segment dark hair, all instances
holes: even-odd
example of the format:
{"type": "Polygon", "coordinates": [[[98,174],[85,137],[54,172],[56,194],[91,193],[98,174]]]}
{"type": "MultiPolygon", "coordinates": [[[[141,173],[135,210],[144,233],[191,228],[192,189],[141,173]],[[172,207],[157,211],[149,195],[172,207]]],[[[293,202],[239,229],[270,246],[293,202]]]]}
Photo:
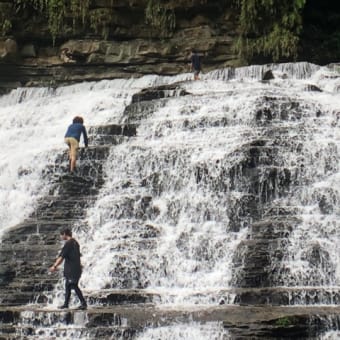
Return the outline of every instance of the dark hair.
{"type": "Polygon", "coordinates": [[[83,118],[79,116],[76,116],[75,118],[74,116],[73,123],[78,123],[83,124],[83,118]]]}
{"type": "Polygon", "coordinates": [[[72,231],[68,228],[64,228],[66,229],[61,230],[60,235],[64,235],[72,237],[72,231]]]}

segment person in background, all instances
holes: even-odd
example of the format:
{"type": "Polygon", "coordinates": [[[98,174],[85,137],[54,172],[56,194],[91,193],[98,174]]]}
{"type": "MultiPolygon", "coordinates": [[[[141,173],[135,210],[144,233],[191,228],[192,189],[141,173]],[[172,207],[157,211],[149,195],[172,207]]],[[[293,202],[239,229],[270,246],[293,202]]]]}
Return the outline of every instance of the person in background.
{"type": "Polygon", "coordinates": [[[191,55],[191,69],[194,74],[194,80],[199,80],[199,75],[201,71],[201,58],[196,51],[196,50],[193,49],[191,55]]]}
{"type": "Polygon", "coordinates": [[[87,308],[87,304],[79,287],[78,288],[78,283],[81,276],[82,269],[80,259],[80,248],[78,242],[72,237],[72,233],[70,229],[66,228],[60,232],[61,240],[66,241],[58,257],[53,265],[49,268],[50,272],[55,272],[60,264],[65,260],[64,268],[65,286],[65,301],[63,305],[58,308],[65,309],[69,307],[69,302],[72,288],[76,292],[81,304],[77,309],[86,310],[87,308]]]}
{"type": "Polygon", "coordinates": [[[78,116],[74,117],[73,122],[68,128],[65,135],[65,142],[69,147],[69,156],[70,168],[70,172],[73,173],[76,167],[77,154],[78,148],[79,150],[79,145],[81,134],[83,134],[83,136],[85,147],[88,147],[88,141],[87,132],[85,127],[83,124],[83,118],[78,116]]]}

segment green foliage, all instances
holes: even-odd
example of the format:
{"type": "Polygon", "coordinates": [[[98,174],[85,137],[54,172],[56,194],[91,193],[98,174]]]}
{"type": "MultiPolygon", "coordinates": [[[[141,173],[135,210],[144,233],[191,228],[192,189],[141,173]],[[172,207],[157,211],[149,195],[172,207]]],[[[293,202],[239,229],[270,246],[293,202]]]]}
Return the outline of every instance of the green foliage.
{"type": "Polygon", "coordinates": [[[11,30],[12,26],[11,21],[10,21],[7,19],[2,19],[1,17],[2,21],[1,19],[2,24],[0,26],[0,35],[3,36],[4,36],[11,30]]]}
{"type": "Polygon", "coordinates": [[[0,36],[4,36],[10,32],[12,28],[12,24],[10,20],[9,19],[12,15],[12,8],[10,4],[2,3],[0,3],[0,36]]]}
{"type": "Polygon", "coordinates": [[[77,22],[80,21],[85,24],[91,0],[14,0],[14,8],[16,13],[19,14],[26,10],[29,10],[34,12],[40,16],[47,18],[48,26],[49,30],[51,33],[53,41],[54,42],[57,36],[62,30],[63,25],[66,18],[72,18],[73,22],[73,26],[75,27],[77,22]]]}
{"type": "Polygon", "coordinates": [[[275,321],[275,325],[281,327],[288,327],[293,325],[297,323],[298,321],[298,319],[296,317],[292,316],[285,316],[280,318],[275,321]]]}
{"type": "Polygon", "coordinates": [[[148,0],[148,2],[145,11],[145,16],[146,22],[159,31],[162,36],[167,36],[172,33],[176,26],[176,19],[175,14],[173,9],[169,9],[165,7],[161,0],[148,0]]]}
{"type": "Polygon", "coordinates": [[[299,41],[299,36],[302,31],[302,17],[301,13],[307,0],[292,0],[288,1],[276,0],[237,0],[241,9],[240,14],[240,25],[241,35],[236,45],[236,49],[243,58],[248,60],[257,55],[263,55],[272,57],[275,62],[284,57],[289,57],[296,58],[299,41]]]}
{"type": "Polygon", "coordinates": [[[112,12],[107,9],[101,8],[102,9],[97,9],[91,10],[90,15],[90,26],[95,32],[96,33],[100,33],[103,38],[107,40],[109,33],[109,26],[112,21],[113,17],[112,16],[112,12]]]}
{"type": "Polygon", "coordinates": [[[60,32],[63,24],[63,20],[65,16],[66,11],[66,7],[64,1],[62,0],[49,0],[47,4],[48,23],[49,29],[52,35],[53,40],[53,44],[54,43],[58,33],[60,32]]]}
{"type": "MultiPolygon", "coordinates": [[[[106,39],[109,34],[109,29],[112,24],[113,18],[112,11],[108,8],[91,8],[91,4],[95,6],[95,1],[89,0],[13,0],[13,9],[17,16],[29,13],[36,15],[47,20],[49,30],[52,36],[53,42],[62,31],[66,24],[71,20],[73,25],[74,30],[81,25],[86,26],[88,23],[95,32],[100,34],[106,39]]],[[[160,36],[170,36],[176,25],[176,17],[173,9],[167,8],[163,0],[148,0],[145,12],[145,20],[159,32],[160,36]]],[[[0,33],[6,34],[11,27],[11,21],[2,20],[3,24],[0,27],[0,33]]],[[[111,0],[111,6],[112,6],[115,0],[111,0]]],[[[128,4],[130,0],[125,0],[128,4]]],[[[201,0],[205,2],[208,0],[201,0]]]]}
{"type": "Polygon", "coordinates": [[[83,24],[85,24],[86,20],[86,18],[89,12],[90,0],[71,0],[70,5],[71,13],[73,18],[75,19],[80,18],[83,24]]]}
{"type": "Polygon", "coordinates": [[[21,11],[26,9],[27,8],[32,8],[40,12],[43,12],[46,8],[48,4],[48,0],[14,0],[14,5],[16,13],[18,13],[21,11]]]}
{"type": "MultiPolygon", "coordinates": [[[[27,11],[35,12],[39,16],[47,19],[49,31],[50,31],[54,43],[56,38],[62,31],[64,26],[68,19],[72,20],[74,30],[80,24],[84,26],[88,23],[95,33],[100,33],[106,39],[109,33],[109,28],[112,23],[113,19],[112,11],[107,8],[96,8],[90,9],[92,3],[95,7],[95,1],[89,0],[13,0],[13,5],[16,13],[21,14],[27,11]]],[[[161,36],[167,36],[172,33],[176,25],[176,20],[174,10],[168,8],[164,5],[162,0],[148,0],[145,12],[145,16],[146,22],[159,31],[161,36]]],[[[111,0],[111,6],[112,6],[115,0],[111,0]]],[[[129,0],[125,1],[129,4],[129,0]]]]}

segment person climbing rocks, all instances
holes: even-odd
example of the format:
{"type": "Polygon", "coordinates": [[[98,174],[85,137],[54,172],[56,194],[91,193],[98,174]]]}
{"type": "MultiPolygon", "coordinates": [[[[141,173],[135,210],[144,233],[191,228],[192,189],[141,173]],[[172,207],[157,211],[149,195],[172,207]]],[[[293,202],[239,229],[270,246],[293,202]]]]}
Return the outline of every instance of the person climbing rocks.
{"type": "Polygon", "coordinates": [[[87,304],[79,287],[78,288],[78,283],[82,272],[82,268],[80,258],[80,247],[78,243],[72,236],[72,231],[67,228],[60,231],[61,240],[66,241],[58,257],[53,265],[49,268],[50,272],[55,272],[60,264],[65,260],[64,266],[65,288],[65,299],[64,304],[57,308],[64,309],[69,308],[69,302],[71,294],[71,290],[73,289],[77,295],[79,299],[81,304],[77,309],[86,310],[87,308],[87,304]]]}
{"type": "Polygon", "coordinates": [[[83,124],[83,118],[78,116],[74,117],[73,122],[68,128],[65,135],[65,142],[69,147],[69,152],[70,172],[72,173],[74,172],[76,168],[77,154],[79,147],[79,145],[81,134],[83,134],[83,136],[85,147],[88,147],[88,141],[87,132],[85,127],[83,124]]]}
{"type": "Polygon", "coordinates": [[[196,50],[192,49],[191,58],[191,69],[194,74],[194,80],[199,80],[199,75],[201,71],[201,58],[199,54],[198,54],[196,50]]]}

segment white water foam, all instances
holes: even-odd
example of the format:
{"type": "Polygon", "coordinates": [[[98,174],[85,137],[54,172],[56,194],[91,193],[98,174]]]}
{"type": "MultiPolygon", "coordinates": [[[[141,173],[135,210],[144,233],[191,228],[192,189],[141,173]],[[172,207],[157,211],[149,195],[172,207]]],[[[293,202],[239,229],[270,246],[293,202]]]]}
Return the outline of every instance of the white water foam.
{"type": "Polygon", "coordinates": [[[200,340],[226,340],[231,339],[226,329],[224,329],[221,323],[211,323],[201,324],[196,322],[192,322],[188,324],[173,324],[173,325],[154,328],[149,328],[145,330],[145,332],[135,338],[141,340],[160,340],[158,339],[167,340],[193,340],[191,339],[200,340]]]}
{"type": "MultiPolygon", "coordinates": [[[[39,197],[43,197],[48,190],[49,180],[42,177],[43,168],[54,162],[56,155],[64,151],[63,136],[67,126],[75,115],[84,116],[86,126],[124,121],[123,111],[134,93],[145,87],[183,82],[181,86],[191,94],[184,97],[172,98],[141,121],[136,138],[113,148],[106,165],[106,182],[99,195],[99,199],[87,213],[88,230],[86,235],[78,234],[83,250],[85,269],[82,285],[88,289],[117,288],[148,288],[161,294],[163,303],[215,303],[219,291],[228,287],[232,276],[232,256],[238,244],[246,238],[252,218],[245,218],[236,226],[231,223],[228,210],[234,207],[244,193],[234,190],[225,171],[237,166],[245,157],[239,150],[244,146],[258,139],[267,139],[265,126],[256,126],[254,114],[260,99],[272,96],[299,102],[304,109],[302,117],[278,123],[289,129],[299,120],[299,133],[291,130],[291,137],[301,137],[304,143],[302,160],[288,149],[281,154],[285,167],[293,169],[302,164],[306,165],[297,187],[287,201],[278,199],[278,204],[295,205],[301,209],[301,222],[292,235],[289,251],[285,258],[285,264],[293,274],[285,281],[288,286],[304,284],[310,274],[310,264],[304,260],[304,251],[313,250],[316,243],[328,252],[327,260],[317,268],[314,276],[324,278],[322,283],[338,285],[340,276],[338,243],[339,160],[339,74],[326,68],[303,63],[251,67],[234,70],[221,70],[202,75],[202,81],[192,82],[189,74],[172,77],[147,76],[140,79],[106,81],[80,84],[56,89],[20,89],[0,98],[0,140],[3,147],[0,158],[0,232],[24,220],[33,212],[39,197]],[[334,206],[331,214],[320,213],[319,200],[321,192],[334,206]],[[265,70],[271,67],[276,78],[269,83],[259,81],[265,70]],[[318,86],[323,92],[305,91],[309,85],[318,86]],[[146,232],[154,231],[155,236],[149,239],[140,236],[146,232]],[[333,271],[329,275],[324,264],[333,271]]],[[[235,175],[242,181],[242,172],[235,175]]]]}
{"type": "Polygon", "coordinates": [[[42,176],[44,169],[49,165],[54,164],[56,156],[65,150],[63,139],[67,126],[71,123],[74,116],[79,115],[84,118],[85,126],[92,125],[99,125],[118,121],[125,107],[131,100],[131,96],[142,88],[154,85],[156,77],[151,76],[140,79],[116,80],[77,84],[56,89],[48,88],[21,88],[14,90],[9,94],[0,97],[0,143],[2,147],[0,155],[0,237],[4,230],[21,222],[33,212],[38,199],[45,196],[48,191],[50,181],[42,176]]]}
{"type": "MultiPolygon", "coordinates": [[[[309,156],[307,177],[323,180],[327,177],[322,167],[313,167],[314,158],[313,153],[317,153],[324,164],[328,162],[323,155],[323,150],[334,155],[332,175],[337,173],[337,146],[329,149],[328,142],[338,143],[338,128],[332,129],[340,102],[336,87],[340,76],[324,68],[304,63],[276,66],[272,69],[277,78],[269,83],[258,81],[264,67],[237,70],[235,77],[226,82],[222,71],[204,75],[199,82],[187,82],[181,85],[192,95],[171,99],[139,124],[137,137],[113,149],[108,161],[106,183],[94,207],[87,212],[91,238],[86,240],[85,262],[89,270],[84,273],[84,281],[88,289],[146,287],[160,293],[164,303],[216,303],[216,297],[222,289],[228,287],[232,274],[232,258],[237,245],[246,237],[251,220],[247,219],[233,231],[227,212],[242,194],[230,189],[231,185],[228,176],[223,179],[223,189],[217,190],[212,187],[223,178],[223,171],[241,163],[244,156],[237,152],[241,147],[261,138],[267,139],[265,126],[256,126],[254,114],[259,99],[269,95],[298,102],[304,112],[297,125],[295,117],[291,116],[288,121],[276,122],[289,129],[296,125],[300,130],[291,131],[292,139],[301,135],[312,139],[304,145],[305,158],[309,156]],[[151,210],[156,211],[157,215],[140,218],[142,199],[151,197],[151,210]],[[151,227],[157,235],[154,241],[144,242],[140,237],[146,226],[151,227]],[[318,86],[323,92],[306,92],[309,83],[318,86]],[[197,180],[197,169],[201,169],[202,179],[197,180]],[[315,118],[315,111],[321,111],[321,118],[315,118]]],[[[286,285],[298,285],[302,283],[301,276],[308,276],[308,269],[294,253],[304,248],[294,235],[286,264],[292,272],[292,280],[286,285]],[[293,271],[298,266],[298,272],[293,271]]],[[[301,163],[288,147],[280,156],[285,167],[293,169],[301,163]]],[[[340,237],[336,235],[321,246],[334,250],[331,262],[338,267],[337,245],[340,237]]],[[[309,188],[298,190],[289,197],[298,207],[304,204],[301,198],[309,188]]],[[[304,235],[312,243],[321,239],[314,229],[304,230],[304,235]]],[[[333,221],[336,229],[339,222],[333,221]]],[[[281,203],[289,204],[283,199],[281,203]]]]}

